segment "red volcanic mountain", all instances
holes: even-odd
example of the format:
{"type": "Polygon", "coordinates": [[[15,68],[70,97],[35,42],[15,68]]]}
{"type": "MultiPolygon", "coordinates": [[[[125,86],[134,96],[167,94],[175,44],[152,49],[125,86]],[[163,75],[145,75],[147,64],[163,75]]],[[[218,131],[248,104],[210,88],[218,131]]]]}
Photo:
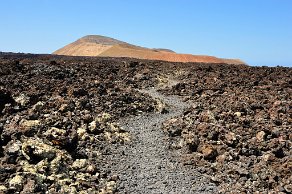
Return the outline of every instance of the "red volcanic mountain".
{"type": "Polygon", "coordinates": [[[83,37],[72,43],[52,53],[58,55],[81,56],[89,56],[112,57],[125,57],[142,59],[157,60],[167,61],[174,62],[192,62],[215,63],[241,64],[245,64],[244,62],[238,59],[225,59],[219,58],[212,56],[201,55],[181,54],[175,53],[174,51],[167,49],[151,49],[134,45],[108,37],[96,35],[90,35],[83,37]]]}

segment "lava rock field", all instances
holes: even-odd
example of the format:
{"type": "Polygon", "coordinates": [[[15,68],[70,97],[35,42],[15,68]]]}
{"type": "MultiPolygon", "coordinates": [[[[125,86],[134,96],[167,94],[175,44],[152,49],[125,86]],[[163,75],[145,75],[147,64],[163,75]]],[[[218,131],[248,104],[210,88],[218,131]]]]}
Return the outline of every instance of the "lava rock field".
{"type": "Polygon", "coordinates": [[[48,55],[8,54],[0,53],[0,193],[115,193],[118,176],[111,173],[111,167],[104,165],[103,155],[108,155],[108,147],[131,143],[131,134],[125,129],[120,127],[118,121],[124,118],[161,111],[161,103],[139,90],[151,87],[157,88],[174,79],[177,83],[170,87],[163,87],[158,91],[166,95],[178,95],[191,106],[183,114],[165,121],[161,127],[167,139],[161,139],[172,150],[180,150],[184,156],[178,159],[185,165],[192,165],[217,185],[220,193],[255,193],[292,193],[292,133],[292,69],[281,67],[252,67],[240,65],[189,63],[177,63],[118,58],[71,57],[48,55]]]}
{"type": "Polygon", "coordinates": [[[210,66],[198,65],[182,69],[182,74],[177,77],[181,82],[174,86],[163,91],[168,94],[183,96],[193,105],[183,115],[172,119],[165,122],[163,127],[169,138],[169,145],[171,149],[180,149],[186,153],[184,160],[185,165],[195,165],[205,174],[210,175],[211,180],[219,186],[219,193],[253,193],[257,192],[262,193],[268,192],[273,193],[292,193],[292,157],[291,143],[292,137],[291,133],[292,127],[292,69],[279,67],[272,68],[264,67],[210,66]]]}

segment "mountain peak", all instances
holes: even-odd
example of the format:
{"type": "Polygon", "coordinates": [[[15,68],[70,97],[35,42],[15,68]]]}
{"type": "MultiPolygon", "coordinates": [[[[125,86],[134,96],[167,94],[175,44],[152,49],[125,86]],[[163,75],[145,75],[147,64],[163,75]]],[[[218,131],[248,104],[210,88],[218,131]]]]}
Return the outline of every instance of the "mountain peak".
{"type": "Polygon", "coordinates": [[[93,43],[107,45],[125,44],[126,44],[128,43],[121,41],[120,41],[116,39],[104,36],[98,35],[88,35],[83,37],[79,39],[78,40],[78,41],[83,42],[93,43]]]}

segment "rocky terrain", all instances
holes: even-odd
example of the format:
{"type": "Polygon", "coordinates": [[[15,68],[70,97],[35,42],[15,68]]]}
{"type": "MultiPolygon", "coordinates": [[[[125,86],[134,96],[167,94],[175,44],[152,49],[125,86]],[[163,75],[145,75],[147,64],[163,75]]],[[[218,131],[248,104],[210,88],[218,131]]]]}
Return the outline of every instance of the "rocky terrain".
{"type": "Polygon", "coordinates": [[[204,174],[208,174],[213,182],[217,184],[220,193],[231,193],[235,191],[242,193],[266,193],[292,193],[292,149],[291,135],[292,125],[292,68],[247,67],[205,66],[196,65],[192,67],[184,68],[178,77],[182,81],[174,86],[162,91],[168,94],[183,96],[193,105],[184,114],[171,119],[164,123],[163,128],[168,135],[170,149],[181,149],[185,154],[182,161],[186,164],[199,167],[204,174]]]}
{"type": "Polygon", "coordinates": [[[126,57],[139,59],[158,60],[176,62],[193,62],[216,63],[239,64],[244,64],[244,62],[240,60],[236,59],[223,59],[211,56],[202,55],[180,54],[168,49],[151,49],[134,45],[108,37],[97,35],[89,35],[84,37],[83,37],[72,43],[67,45],[62,48],[57,50],[53,54],[59,55],[76,56],[88,56],[111,57],[126,57]]]}
{"type": "Polygon", "coordinates": [[[291,193],[292,167],[291,155],[292,103],[292,69],[280,67],[252,67],[241,65],[190,63],[176,63],[120,58],[71,57],[48,55],[29,55],[8,53],[0,53],[0,193],[257,193],[291,193]]]}

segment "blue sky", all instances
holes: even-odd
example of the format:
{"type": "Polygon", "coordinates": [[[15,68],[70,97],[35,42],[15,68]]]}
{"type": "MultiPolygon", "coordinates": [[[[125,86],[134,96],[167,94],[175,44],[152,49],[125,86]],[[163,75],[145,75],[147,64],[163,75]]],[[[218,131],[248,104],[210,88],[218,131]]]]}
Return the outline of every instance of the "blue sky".
{"type": "Polygon", "coordinates": [[[168,48],[180,53],[203,54],[227,58],[239,58],[252,65],[273,65],[292,66],[292,0],[286,0],[10,0],[0,0],[0,16],[1,20],[0,35],[0,51],[39,53],[50,53],[67,44],[85,35],[92,34],[104,35],[125,41],[130,43],[152,48],[168,48]]]}

